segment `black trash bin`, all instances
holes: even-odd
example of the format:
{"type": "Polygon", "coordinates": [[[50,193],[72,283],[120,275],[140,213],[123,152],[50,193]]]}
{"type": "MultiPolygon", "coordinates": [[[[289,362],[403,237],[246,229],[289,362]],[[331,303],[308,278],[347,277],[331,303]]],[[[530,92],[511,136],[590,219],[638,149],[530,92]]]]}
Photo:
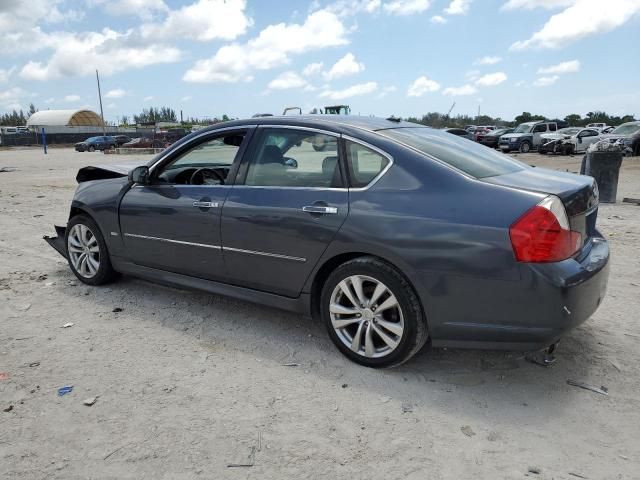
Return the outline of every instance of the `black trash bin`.
{"type": "Polygon", "coordinates": [[[600,202],[607,203],[615,203],[616,201],[619,171],[623,158],[623,153],[618,151],[593,151],[586,154],[583,159],[581,169],[581,174],[592,176],[596,181],[598,186],[600,202]]]}

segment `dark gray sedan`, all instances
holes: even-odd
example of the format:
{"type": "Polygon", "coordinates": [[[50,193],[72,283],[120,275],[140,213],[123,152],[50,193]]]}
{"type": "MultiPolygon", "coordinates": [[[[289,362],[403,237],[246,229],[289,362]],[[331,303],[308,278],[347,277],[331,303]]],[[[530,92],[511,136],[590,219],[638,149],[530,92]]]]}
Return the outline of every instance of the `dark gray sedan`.
{"type": "Polygon", "coordinates": [[[531,350],[553,346],[566,331],[590,318],[604,297],[608,275],[609,246],[596,228],[598,192],[593,178],[531,167],[475,143],[438,130],[392,119],[317,116],[271,117],[229,122],[190,134],[143,166],[114,165],[85,167],[78,172],[78,185],[66,227],[56,227],[59,236],[45,239],[68,260],[73,273],[85,284],[98,285],[114,280],[120,272],[171,285],[197,289],[247,300],[312,316],[325,324],[332,340],[347,357],[369,367],[389,367],[406,361],[427,342],[435,346],[475,347],[531,350]],[[319,142],[327,147],[320,151],[314,148],[319,142]]]}

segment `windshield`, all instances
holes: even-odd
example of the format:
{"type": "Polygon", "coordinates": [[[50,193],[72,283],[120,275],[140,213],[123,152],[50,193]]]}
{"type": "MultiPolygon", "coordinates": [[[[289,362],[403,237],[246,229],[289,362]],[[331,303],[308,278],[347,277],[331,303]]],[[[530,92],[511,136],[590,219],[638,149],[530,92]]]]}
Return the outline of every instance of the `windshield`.
{"type": "Polygon", "coordinates": [[[480,144],[430,128],[410,127],[409,128],[387,129],[378,132],[448,164],[476,178],[483,178],[511,173],[525,169],[525,165],[503,154],[499,153],[480,144]]]}
{"type": "Polygon", "coordinates": [[[514,131],[513,133],[530,133],[533,127],[533,125],[527,124],[520,124],[514,131]]]}
{"type": "Polygon", "coordinates": [[[580,128],[568,127],[570,128],[564,128],[557,131],[557,133],[563,134],[566,135],[574,135],[580,131],[582,129],[580,128]]]}
{"type": "Polygon", "coordinates": [[[610,133],[617,135],[631,135],[640,130],[640,124],[623,124],[618,127],[610,133]]]}

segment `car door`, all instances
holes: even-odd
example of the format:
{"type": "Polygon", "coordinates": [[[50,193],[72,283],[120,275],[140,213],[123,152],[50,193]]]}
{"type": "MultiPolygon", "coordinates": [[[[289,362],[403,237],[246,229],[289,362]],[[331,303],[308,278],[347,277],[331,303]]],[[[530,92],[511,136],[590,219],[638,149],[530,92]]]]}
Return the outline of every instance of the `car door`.
{"type": "Polygon", "coordinates": [[[149,185],[135,185],[124,195],[120,208],[120,223],[127,255],[136,264],[212,280],[224,280],[224,271],[221,250],[220,225],[220,211],[230,188],[229,181],[235,177],[235,170],[251,131],[246,128],[212,132],[196,137],[151,168],[149,185]]]}
{"type": "Polygon", "coordinates": [[[542,140],[541,135],[547,131],[547,125],[545,124],[541,124],[539,125],[535,125],[533,131],[533,146],[538,146],[540,145],[542,140]]]}
{"type": "Polygon", "coordinates": [[[339,146],[340,139],[338,134],[318,130],[301,128],[262,127],[256,132],[252,145],[244,157],[236,183],[231,189],[222,210],[222,240],[224,260],[229,281],[237,285],[297,298],[306,279],[348,215],[348,194],[339,146]]]}
{"type": "Polygon", "coordinates": [[[586,151],[592,143],[599,141],[599,132],[595,130],[591,129],[587,129],[580,132],[578,136],[581,142],[579,142],[579,151],[586,151]]]}

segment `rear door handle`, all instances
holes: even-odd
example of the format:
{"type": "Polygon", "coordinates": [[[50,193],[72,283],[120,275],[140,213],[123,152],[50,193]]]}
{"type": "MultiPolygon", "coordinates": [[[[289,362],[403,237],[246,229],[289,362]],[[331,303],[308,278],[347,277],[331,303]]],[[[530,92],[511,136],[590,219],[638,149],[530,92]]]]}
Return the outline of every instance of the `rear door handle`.
{"type": "Polygon", "coordinates": [[[312,206],[303,206],[302,209],[303,212],[319,214],[337,214],[338,212],[337,207],[322,206],[314,205],[312,206]]]}
{"type": "Polygon", "coordinates": [[[202,201],[194,201],[193,203],[193,207],[200,208],[216,208],[220,205],[216,202],[202,201]]]}

